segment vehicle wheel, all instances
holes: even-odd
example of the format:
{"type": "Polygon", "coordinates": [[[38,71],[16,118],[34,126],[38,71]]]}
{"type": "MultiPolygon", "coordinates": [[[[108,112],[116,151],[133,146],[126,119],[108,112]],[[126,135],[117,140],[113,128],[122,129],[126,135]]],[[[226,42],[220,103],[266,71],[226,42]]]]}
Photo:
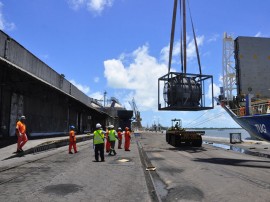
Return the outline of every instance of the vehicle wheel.
{"type": "Polygon", "coordinates": [[[175,138],[175,145],[176,147],[180,147],[181,145],[181,137],[178,135],[176,135],[175,138]]]}
{"type": "Polygon", "coordinates": [[[176,145],[176,140],[175,135],[171,135],[171,145],[175,147],[176,145]]]}
{"type": "Polygon", "coordinates": [[[193,140],[192,145],[196,147],[201,147],[202,145],[202,138],[200,137],[201,138],[197,140],[193,140]]]}

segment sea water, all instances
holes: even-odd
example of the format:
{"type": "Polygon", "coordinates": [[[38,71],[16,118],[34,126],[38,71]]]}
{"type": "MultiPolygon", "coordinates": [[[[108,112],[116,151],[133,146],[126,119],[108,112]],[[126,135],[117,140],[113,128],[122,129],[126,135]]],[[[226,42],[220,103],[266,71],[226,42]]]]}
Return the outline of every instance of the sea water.
{"type": "Polygon", "coordinates": [[[228,138],[228,139],[230,138],[230,134],[233,133],[239,133],[241,134],[241,138],[242,140],[249,139],[251,138],[248,132],[245,130],[241,128],[237,129],[237,128],[235,129],[228,128],[224,129],[200,129],[200,131],[205,131],[205,135],[203,136],[215,137],[228,138]]]}

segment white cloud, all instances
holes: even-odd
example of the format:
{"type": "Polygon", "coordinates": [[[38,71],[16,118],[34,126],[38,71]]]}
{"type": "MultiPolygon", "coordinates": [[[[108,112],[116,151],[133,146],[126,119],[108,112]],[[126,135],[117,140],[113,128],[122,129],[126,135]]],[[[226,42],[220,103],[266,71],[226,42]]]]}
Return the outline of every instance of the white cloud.
{"type": "Polygon", "coordinates": [[[76,81],[72,79],[73,80],[70,80],[71,83],[84,93],[87,94],[89,91],[90,93],[90,88],[87,86],[81,85],[83,84],[76,83],[76,81]]]}
{"type": "MultiPolygon", "coordinates": [[[[213,96],[216,97],[220,94],[220,88],[217,84],[213,83],[213,96]]],[[[212,84],[209,84],[208,88],[207,97],[208,99],[212,99],[212,84]]]]}
{"type": "MultiPolygon", "coordinates": [[[[131,53],[122,53],[118,59],[112,59],[104,61],[104,76],[107,80],[108,87],[115,88],[125,90],[132,93],[121,96],[121,100],[130,101],[134,97],[139,106],[140,111],[146,111],[148,110],[157,111],[158,99],[158,78],[168,73],[167,63],[164,59],[167,51],[168,50],[168,46],[162,49],[160,57],[160,60],[150,55],[148,51],[149,47],[148,45],[143,45],[145,46],[140,47],[131,53]]],[[[196,50],[194,45],[192,45],[192,41],[190,41],[188,47],[188,57],[190,60],[196,57],[196,50]]],[[[210,83],[206,97],[212,101],[212,87],[210,83]]],[[[219,95],[219,88],[217,84],[213,84],[214,97],[219,95]]],[[[161,105],[163,102],[163,86],[161,86],[159,91],[161,100],[160,101],[161,105]]],[[[204,38],[202,35],[201,37],[198,37],[198,45],[202,46],[204,38]]],[[[179,50],[176,50],[175,55],[179,54],[179,50]]],[[[170,70],[173,71],[173,68],[170,70]]]]}
{"type": "Polygon", "coordinates": [[[68,3],[71,8],[75,10],[78,10],[84,7],[88,10],[94,13],[99,15],[106,7],[111,7],[113,4],[114,0],[68,0],[68,3]]]}
{"type": "MultiPolygon", "coordinates": [[[[131,54],[121,54],[121,59],[114,59],[108,60],[104,62],[105,72],[104,70],[104,75],[107,80],[109,86],[113,88],[127,89],[133,91],[132,95],[133,95],[135,99],[139,106],[140,110],[153,110],[157,108],[157,103],[158,92],[157,94],[158,86],[158,78],[166,74],[168,70],[166,65],[163,63],[158,63],[156,58],[149,55],[148,50],[148,45],[143,45],[145,46],[140,47],[131,54]],[[126,65],[123,64],[123,60],[125,60],[125,57],[131,57],[131,63],[126,65]]],[[[127,100],[133,99],[129,93],[127,100]]]]}
{"type": "Polygon", "coordinates": [[[96,92],[89,95],[92,99],[93,98],[99,100],[103,100],[104,94],[101,92],[96,92]]]}
{"type": "Polygon", "coordinates": [[[8,30],[10,31],[15,29],[16,27],[14,23],[12,22],[7,22],[4,17],[2,9],[4,5],[1,1],[0,4],[0,30],[8,30]]]}
{"type": "MultiPolygon", "coordinates": [[[[196,50],[195,46],[194,39],[191,40],[191,39],[188,35],[187,40],[187,60],[190,61],[196,58],[196,50]]],[[[172,64],[174,63],[179,64],[180,62],[180,55],[181,45],[180,41],[174,43],[173,52],[172,64]]],[[[169,51],[170,45],[168,45],[161,50],[161,61],[168,63],[169,55],[169,51]]],[[[204,41],[204,36],[199,36],[196,38],[198,47],[202,46],[204,41]]]]}
{"type": "Polygon", "coordinates": [[[94,80],[95,83],[98,83],[100,79],[99,77],[95,77],[94,80]]]}
{"type": "Polygon", "coordinates": [[[260,32],[259,32],[254,36],[257,37],[262,37],[262,33],[260,32]]]}
{"type": "Polygon", "coordinates": [[[87,6],[88,10],[96,12],[99,14],[103,11],[105,7],[111,7],[113,4],[113,0],[91,0],[87,2],[87,6]]]}
{"type": "Polygon", "coordinates": [[[214,42],[218,40],[220,35],[218,34],[213,34],[208,40],[208,42],[214,42]]]}
{"type": "Polygon", "coordinates": [[[68,3],[71,8],[75,10],[79,10],[82,6],[83,7],[86,2],[86,0],[68,0],[68,3]]]}

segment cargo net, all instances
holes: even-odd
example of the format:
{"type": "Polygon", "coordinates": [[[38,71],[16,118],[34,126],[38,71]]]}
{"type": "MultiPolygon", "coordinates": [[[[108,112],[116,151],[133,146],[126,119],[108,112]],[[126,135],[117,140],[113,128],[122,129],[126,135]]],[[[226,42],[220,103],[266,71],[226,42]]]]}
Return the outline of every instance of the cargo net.
{"type": "Polygon", "coordinates": [[[171,72],[159,78],[158,83],[158,91],[159,89],[158,96],[158,110],[189,111],[197,111],[202,110],[213,109],[214,105],[213,96],[213,77],[209,75],[193,74],[188,74],[171,72]],[[212,95],[210,99],[206,101],[205,98],[205,89],[206,81],[211,87],[212,95]],[[163,90],[163,93],[160,92],[163,90]]]}

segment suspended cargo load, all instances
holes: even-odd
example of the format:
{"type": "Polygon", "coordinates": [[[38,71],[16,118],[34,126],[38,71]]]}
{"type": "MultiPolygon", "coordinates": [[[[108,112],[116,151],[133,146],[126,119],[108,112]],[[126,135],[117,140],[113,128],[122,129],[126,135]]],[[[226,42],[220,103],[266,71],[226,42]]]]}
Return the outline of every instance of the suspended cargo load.
{"type": "Polygon", "coordinates": [[[170,72],[170,73],[163,76],[159,78],[158,82],[159,90],[162,85],[163,87],[163,95],[164,103],[162,100],[160,90],[158,96],[159,102],[158,109],[161,110],[185,111],[194,111],[212,109],[214,104],[212,102],[212,106],[206,106],[205,101],[205,94],[204,89],[205,83],[209,78],[211,83],[213,83],[213,77],[209,75],[205,75],[189,74],[170,72]]]}
{"type": "Polygon", "coordinates": [[[187,53],[186,30],[186,5],[185,0],[180,0],[174,0],[174,4],[171,33],[170,44],[169,56],[168,73],[158,79],[158,110],[181,111],[194,111],[205,110],[214,108],[213,89],[213,79],[212,75],[203,75],[201,71],[201,66],[197,41],[192,20],[190,13],[190,16],[194,41],[194,45],[196,49],[197,58],[199,70],[199,74],[191,73],[187,73],[187,53]],[[181,68],[182,72],[171,72],[172,55],[174,46],[174,40],[175,28],[177,12],[177,7],[178,1],[180,2],[180,18],[183,19],[181,26],[181,44],[180,48],[181,68]],[[205,86],[208,90],[207,84],[211,86],[211,99],[210,103],[206,103],[205,96],[205,86]],[[162,97],[162,88],[163,90],[163,100],[162,97]]]}

